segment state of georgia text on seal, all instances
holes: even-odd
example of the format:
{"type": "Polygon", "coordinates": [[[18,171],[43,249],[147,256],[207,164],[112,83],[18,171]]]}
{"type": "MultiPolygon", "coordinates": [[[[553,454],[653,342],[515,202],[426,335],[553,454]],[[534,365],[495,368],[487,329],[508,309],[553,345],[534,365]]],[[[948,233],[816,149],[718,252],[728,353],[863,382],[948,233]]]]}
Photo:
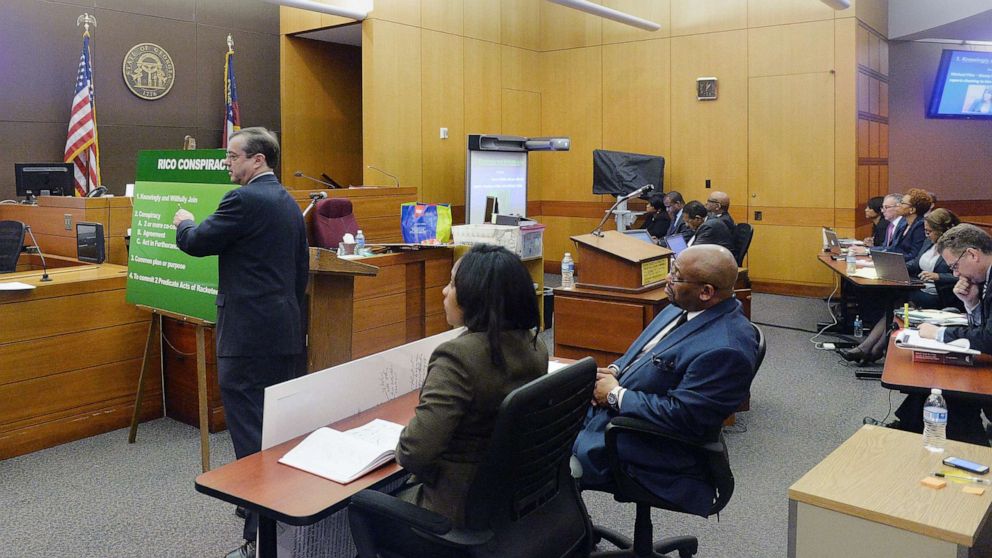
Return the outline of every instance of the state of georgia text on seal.
{"type": "Polygon", "coordinates": [[[129,90],[138,97],[148,100],[154,100],[164,97],[171,89],[175,81],[175,68],[172,58],[165,49],[160,46],[150,43],[140,43],[131,48],[124,57],[122,68],[124,80],[129,90]]]}

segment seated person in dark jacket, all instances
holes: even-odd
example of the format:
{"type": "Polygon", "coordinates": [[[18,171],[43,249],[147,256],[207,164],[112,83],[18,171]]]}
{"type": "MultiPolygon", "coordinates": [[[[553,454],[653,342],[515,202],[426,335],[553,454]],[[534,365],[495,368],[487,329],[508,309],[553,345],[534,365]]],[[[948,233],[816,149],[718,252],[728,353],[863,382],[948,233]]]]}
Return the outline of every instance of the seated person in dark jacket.
{"type": "MultiPolygon", "coordinates": [[[[968,339],[971,348],[986,354],[992,354],[992,289],[988,288],[990,275],[992,271],[992,238],[982,229],[970,224],[961,224],[947,231],[937,242],[937,250],[958,280],[953,289],[954,294],[963,302],[968,315],[969,325],[941,327],[930,324],[921,324],[919,331],[921,337],[930,338],[945,342],[961,339],[968,339]]],[[[948,406],[947,436],[951,439],[988,446],[989,442],[980,414],[983,409],[987,418],[992,417],[992,405],[945,392],[944,396],[948,406]]],[[[922,411],[927,394],[910,394],[896,412],[898,420],[888,426],[916,432],[923,432],[922,411]]]]}
{"type": "Polygon", "coordinates": [[[736,225],[729,213],[730,199],[729,195],[721,191],[713,191],[708,197],[705,206],[708,212],[707,219],[719,219],[724,220],[731,229],[736,225]]]}
{"type": "Polygon", "coordinates": [[[688,246],[712,244],[720,245],[733,253],[734,244],[732,231],[726,220],[721,218],[707,219],[707,210],[703,204],[695,200],[687,203],[683,210],[683,218],[689,229],[684,235],[688,246]]]}
{"type": "MultiPolygon", "coordinates": [[[[599,369],[591,407],[572,450],[578,466],[572,469],[584,487],[609,491],[613,481],[605,449],[605,428],[613,417],[624,416],[646,420],[659,428],[691,438],[714,439],[724,420],[736,410],[749,392],[757,356],[757,336],[732,293],[738,272],[735,259],[727,249],[709,244],[687,247],[672,264],[665,291],[672,304],[663,310],[638,337],[622,357],[608,367],[599,369]]],[[[619,459],[645,488],[697,515],[708,515],[715,491],[701,476],[701,456],[676,445],[661,446],[623,435],[618,441],[619,459]]]]}
{"type": "Polygon", "coordinates": [[[896,238],[891,241],[890,245],[884,248],[885,251],[902,253],[906,261],[912,260],[918,256],[926,238],[923,229],[923,217],[933,203],[926,191],[912,187],[901,199],[898,210],[899,215],[905,219],[906,225],[900,227],[896,238]]]}
{"type": "Polygon", "coordinates": [[[532,280],[519,257],[504,248],[491,245],[476,245],[453,267],[451,282],[443,289],[446,319],[451,326],[468,328],[462,335],[437,347],[431,356],[415,415],[401,434],[396,453],[397,461],[414,476],[396,496],[448,517],[458,526],[464,525],[465,497],[489,444],[499,406],[511,391],[546,373],[548,369],[548,353],[543,343],[536,338],[539,316],[532,280]]]}
{"type": "MultiPolygon", "coordinates": [[[[948,307],[960,307],[960,303],[951,290],[957,280],[936,249],[936,242],[946,231],[959,224],[960,220],[951,211],[941,208],[924,217],[924,229],[928,238],[919,256],[906,264],[910,276],[915,276],[926,282],[923,289],[911,292],[908,301],[918,308],[942,309],[948,307]]],[[[839,354],[847,361],[872,362],[884,356],[889,340],[888,331],[889,325],[882,318],[877,321],[869,334],[857,347],[850,349],[838,349],[839,354]]]]}
{"type": "Polygon", "coordinates": [[[671,223],[671,219],[668,214],[664,205],[664,193],[652,193],[648,198],[648,203],[645,214],[644,222],[641,228],[647,230],[649,234],[657,240],[662,238],[666,235],[671,223]]]}
{"type": "Polygon", "coordinates": [[[884,246],[887,229],[889,223],[884,218],[882,214],[882,208],[884,197],[877,196],[869,199],[865,208],[865,217],[872,226],[872,236],[865,238],[864,241],[865,245],[871,247],[877,246],[879,247],[884,246]]]}

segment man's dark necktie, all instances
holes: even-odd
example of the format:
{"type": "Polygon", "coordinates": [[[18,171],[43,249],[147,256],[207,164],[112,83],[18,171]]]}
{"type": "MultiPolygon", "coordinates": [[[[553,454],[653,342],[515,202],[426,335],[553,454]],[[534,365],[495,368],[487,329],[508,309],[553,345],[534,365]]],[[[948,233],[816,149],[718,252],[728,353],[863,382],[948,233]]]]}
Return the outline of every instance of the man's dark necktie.
{"type": "Polygon", "coordinates": [[[675,324],[670,328],[666,334],[666,336],[670,334],[675,330],[687,322],[688,316],[688,311],[683,310],[679,316],[675,321],[675,324]]]}

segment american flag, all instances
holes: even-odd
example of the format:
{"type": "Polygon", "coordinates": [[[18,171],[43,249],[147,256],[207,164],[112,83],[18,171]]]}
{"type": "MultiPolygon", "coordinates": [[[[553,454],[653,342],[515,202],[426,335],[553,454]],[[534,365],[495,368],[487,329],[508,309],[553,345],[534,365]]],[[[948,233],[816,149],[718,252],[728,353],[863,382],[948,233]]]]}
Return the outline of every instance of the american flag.
{"type": "Polygon", "coordinates": [[[229,47],[226,55],[225,66],[225,87],[226,109],[224,132],[222,140],[222,148],[227,148],[229,137],[235,132],[241,129],[240,120],[240,111],[238,103],[234,69],[234,54],[233,47],[229,47]]]}
{"type": "Polygon", "coordinates": [[[83,36],[83,43],[75,87],[75,94],[73,99],[64,156],[65,163],[74,163],[74,181],[76,194],[82,196],[100,184],[99,155],[93,86],[89,46],[90,36],[87,30],[83,36]]]}

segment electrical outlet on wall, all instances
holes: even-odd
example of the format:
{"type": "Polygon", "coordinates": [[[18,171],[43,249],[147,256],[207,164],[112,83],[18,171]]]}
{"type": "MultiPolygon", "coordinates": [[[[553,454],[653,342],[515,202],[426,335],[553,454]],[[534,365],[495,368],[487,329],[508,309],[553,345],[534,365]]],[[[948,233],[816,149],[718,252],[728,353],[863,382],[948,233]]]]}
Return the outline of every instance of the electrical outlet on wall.
{"type": "Polygon", "coordinates": [[[710,189],[711,187],[711,179],[705,179],[705,188],[710,189]]]}
{"type": "Polygon", "coordinates": [[[762,211],[755,211],[754,214],[754,220],[757,221],[761,221],[762,219],[762,211]]]}

